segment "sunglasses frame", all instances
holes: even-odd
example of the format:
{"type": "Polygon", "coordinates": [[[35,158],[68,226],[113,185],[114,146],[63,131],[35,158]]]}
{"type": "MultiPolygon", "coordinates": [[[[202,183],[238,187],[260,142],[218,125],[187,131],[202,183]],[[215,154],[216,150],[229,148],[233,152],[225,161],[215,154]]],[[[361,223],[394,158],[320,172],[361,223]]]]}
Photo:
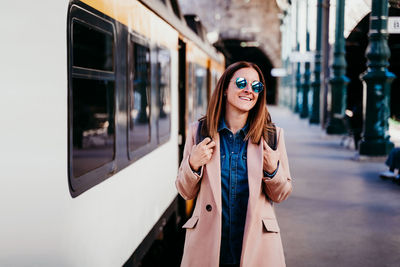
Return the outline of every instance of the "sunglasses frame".
{"type": "MultiPolygon", "coordinates": [[[[252,89],[254,93],[259,93],[263,91],[264,87],[263,83],[262,83],[259,81],[253,81],[251,84],[251,89],[252,89]],[[261,84],[261,89],[257,88],[254,88],[254,86],[256,86],[261,84]]],[[[242,90],[246,87],[248,83],[246,79],[247,78],[239,77],[235,79],[235,84],[238,89],[242,90]],[[239,85],[240,81],[241,82],[243,81],[246,83],[243,85],[239,85]]],[[[258,86],[259,88],[260,86],[258,86]]]]}

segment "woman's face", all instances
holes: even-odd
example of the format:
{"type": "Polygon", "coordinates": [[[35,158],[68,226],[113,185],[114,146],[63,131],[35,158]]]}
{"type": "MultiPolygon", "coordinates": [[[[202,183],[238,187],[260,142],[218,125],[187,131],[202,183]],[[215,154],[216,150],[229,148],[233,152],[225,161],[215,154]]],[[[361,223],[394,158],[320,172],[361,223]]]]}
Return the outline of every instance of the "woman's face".
{"type": "Polygon", "coordinates": [[[228,87],[226,91],[226,109],[229,110],[235,109],[241,112],[249,112],[255,105],[257,101],[258,97],[258,93],[256,93],[252,90],[251,85],[253,81],[260,81],[259,76],[256,70],[252,68],[243,68],[236,71],[232,77],[229,83],[228,87]],[[236,84],[236,78],[242,78],[246,79],[247,83],[246,87],[242,89],[239,89],[236,84]]]}

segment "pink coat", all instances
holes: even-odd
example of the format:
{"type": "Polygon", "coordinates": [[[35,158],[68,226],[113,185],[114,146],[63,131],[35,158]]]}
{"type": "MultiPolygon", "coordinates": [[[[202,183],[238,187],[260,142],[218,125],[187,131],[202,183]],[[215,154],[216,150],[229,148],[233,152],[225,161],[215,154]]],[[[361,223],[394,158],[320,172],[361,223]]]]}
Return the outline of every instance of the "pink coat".
{"type": "MultiPolygon", "coordinates": [[[[249,191],[249,196],[240,266],[244,267],[278,267],[285,266],[285,262],[279,227],[271,200],[278,203],[286,199],[292,191],[292,184],[282,129],[277,126],[278,144],[277,149],[280,153],[280,167],[273,179],[263,177],[263,143],[255,144],[248,140],[247,160],[249,191]]],[[[188,159],[195,141],[198,123],[194,123],[190,127],[184,150],[183,158],[176,181],[176,186],[181,196],[187,200],[197,198],[193,215],[183,226],[186,230],[184,253],[181,264],[182,267],[218,267],[219,263],[221,236],[222,211],[221,194],[221,181],[219,135],[214,138],[216,145],[210,162],[203,167],[200,175],[194,174],[190,167],[188,159]]]]}

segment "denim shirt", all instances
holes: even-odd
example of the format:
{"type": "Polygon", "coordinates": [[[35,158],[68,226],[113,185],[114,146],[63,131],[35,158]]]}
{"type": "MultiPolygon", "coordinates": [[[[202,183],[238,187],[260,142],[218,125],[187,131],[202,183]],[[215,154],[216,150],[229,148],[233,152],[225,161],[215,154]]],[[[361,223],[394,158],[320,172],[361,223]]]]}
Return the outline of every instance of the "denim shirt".
{"type": "Polygon", "coordinates": [[[221,119],[218,130],[220,137],[221,186],[222,202],[222,229],[220,255],[220,264],[239,264],[241,255],[242,245],[249,193],[247,167],[247,141],[243,141],[248,131],[249,125],[247,124],[234,135],[226,125],[225,121],[221,119]]]}

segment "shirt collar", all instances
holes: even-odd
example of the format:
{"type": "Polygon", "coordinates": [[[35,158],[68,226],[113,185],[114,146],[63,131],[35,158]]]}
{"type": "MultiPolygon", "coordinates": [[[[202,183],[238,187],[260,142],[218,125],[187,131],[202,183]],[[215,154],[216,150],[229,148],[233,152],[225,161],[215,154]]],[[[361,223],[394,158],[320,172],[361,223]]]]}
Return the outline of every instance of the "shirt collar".
{"type": "Polygon", "coordinates": [[[223,130],[224,129],[230,130],[229,129],[227,126],[225,121],[223,117],[222,117],[219,122],[218,131],[219,132],[223,130]]]}
{"type": "MultiPolygon", "coordinates": [[[[219,123],[218,129],[217,131],[219,132],[225,129],[227,129],[229,132],[230,130],[226,124],[226,123],[223,117],[222,117],[219,123]]],[[[243,136],[246,136],[248,132],[249,128],[249,122],[247,121],[244,127],[238,131],[238,133],[243,132],[243,136]]]]}

